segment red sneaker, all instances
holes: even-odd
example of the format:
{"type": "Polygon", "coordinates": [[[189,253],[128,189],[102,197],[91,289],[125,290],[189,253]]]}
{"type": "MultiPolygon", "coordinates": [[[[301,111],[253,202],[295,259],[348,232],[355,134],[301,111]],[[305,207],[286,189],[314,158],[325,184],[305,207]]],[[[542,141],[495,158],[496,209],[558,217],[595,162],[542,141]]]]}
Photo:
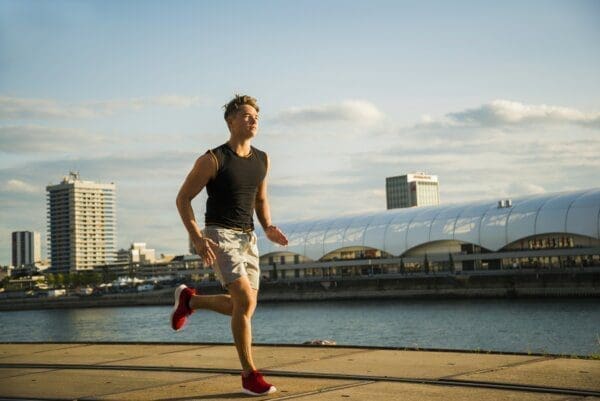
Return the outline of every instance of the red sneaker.
{"type": "Polygon", "coordinates": [[[186,323],[188,316],[194,312],[189,306],[189,301],[192,296],[196,294],[196,291],[187,287],[186,285],[182,284],[175,291],[174,296],[175,302],[174,307],[171,314],[171,326],[173,330],[178,331],[182,329],[186,323]]]}
{"type": "Polygon", "coordinates": [[[242,392],[249,395],[259,396],[273,393],[277,391],[275,387],[265,381],[261,373],[257,371],[253,371],[246,377],[242,376],[242,392]]]}

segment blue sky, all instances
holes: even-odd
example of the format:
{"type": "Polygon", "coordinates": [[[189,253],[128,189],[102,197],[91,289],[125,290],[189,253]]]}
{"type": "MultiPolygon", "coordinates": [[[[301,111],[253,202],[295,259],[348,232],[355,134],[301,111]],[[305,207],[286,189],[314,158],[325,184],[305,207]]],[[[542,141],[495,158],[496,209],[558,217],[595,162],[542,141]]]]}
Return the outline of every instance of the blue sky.
{"type": "MultiPolygon", "coordinates": [[[[393,1],[259,1],[251,2],[5,1],[0,1],[0,264],[9,263],[11,230],[40,230],[45,250],[45,185],[58,182],[70,170],[78,170],[84,179],[116,183],[118,200],[118,245],[125,248],[133,241],[146,242],[160,253],[180,253],[186,250],[186,234],[174,206],[174,196],[197,156],[228,138],[220,107],[236,92],[254,95],[261,106],[261,128],[255,144],[269,153],[273,163],[270,181],[272,209],[276,222],[385,209],[384,176],[424,170],[440,177],[442,203],[595,187],[599,186],[600,149],[600,3],[596,1],[411,2],[393,1]]],[[[203,215],[203,198],[194,201],[197,218],[203,215]]]]}

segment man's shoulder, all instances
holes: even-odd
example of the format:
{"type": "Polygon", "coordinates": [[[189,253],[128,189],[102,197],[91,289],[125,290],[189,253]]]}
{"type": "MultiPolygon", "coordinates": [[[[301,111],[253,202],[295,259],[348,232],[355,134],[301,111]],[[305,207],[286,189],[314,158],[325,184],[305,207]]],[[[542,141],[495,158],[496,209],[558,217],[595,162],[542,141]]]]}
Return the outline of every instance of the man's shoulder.
{"type": "Polygon", "coordinates": [[[212,152],[224,152],[228,149],[227,142],[216,147],[211,149],[212,152]]]}
{"type": "Polygon", "coordinates": [[[210,149],[205,152],[211,154],[219,159],[222,159],[226,154],[228,149],[227,144],[223,144],[216,147],[210,149]]]}
{"type": "Polygon", "coordinates": [[[260,160],[266,165],[267,163],[267,153],[253,146],[251,146],[252,151],[257,154],[260,160]]]}
{"type": "Polygon", "coordinates": [[[226,155],[226,144],[222,144],[214,148],[209,148],[201,157],[208,157],[212,159],[216,166],[218,171],[225,161],[226,155]]]}

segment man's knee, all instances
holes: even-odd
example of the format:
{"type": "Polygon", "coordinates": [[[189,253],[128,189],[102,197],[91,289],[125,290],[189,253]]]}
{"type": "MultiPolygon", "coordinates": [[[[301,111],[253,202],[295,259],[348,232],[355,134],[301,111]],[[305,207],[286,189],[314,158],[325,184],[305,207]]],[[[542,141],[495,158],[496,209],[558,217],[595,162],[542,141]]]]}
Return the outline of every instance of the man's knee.
{"type": "Polygon", "coordinates": [[[248,277],[244,276],[228,285],[228,290],[230,294],[232,303],[234,310],[238,310],[247,313],[253,311],[256,305],[256,290],[252,289],[248,277]]]}

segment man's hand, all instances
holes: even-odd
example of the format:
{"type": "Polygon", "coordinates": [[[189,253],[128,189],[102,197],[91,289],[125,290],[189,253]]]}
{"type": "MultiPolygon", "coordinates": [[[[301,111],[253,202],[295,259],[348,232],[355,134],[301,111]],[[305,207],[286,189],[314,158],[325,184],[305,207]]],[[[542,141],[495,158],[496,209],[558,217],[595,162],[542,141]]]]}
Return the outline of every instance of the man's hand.
{"type": "Polygon", "coordinates": [[[215,262],[216,258],[215,254],[215,250],[218,249],[218,244],[217,244],[209,238],[203,237],[198,240],[199,241],[194,241],[194,247],[206,266],[211,266],[215,262]]]}
{"type": "Polygon", "coordinates": [[[267,227],[266,227],[264,231],[268,239],[280,245],[284,246],[288,245],[288,240],[284,233],[278,228],[275,226],[271,225],[267,227]]]}

